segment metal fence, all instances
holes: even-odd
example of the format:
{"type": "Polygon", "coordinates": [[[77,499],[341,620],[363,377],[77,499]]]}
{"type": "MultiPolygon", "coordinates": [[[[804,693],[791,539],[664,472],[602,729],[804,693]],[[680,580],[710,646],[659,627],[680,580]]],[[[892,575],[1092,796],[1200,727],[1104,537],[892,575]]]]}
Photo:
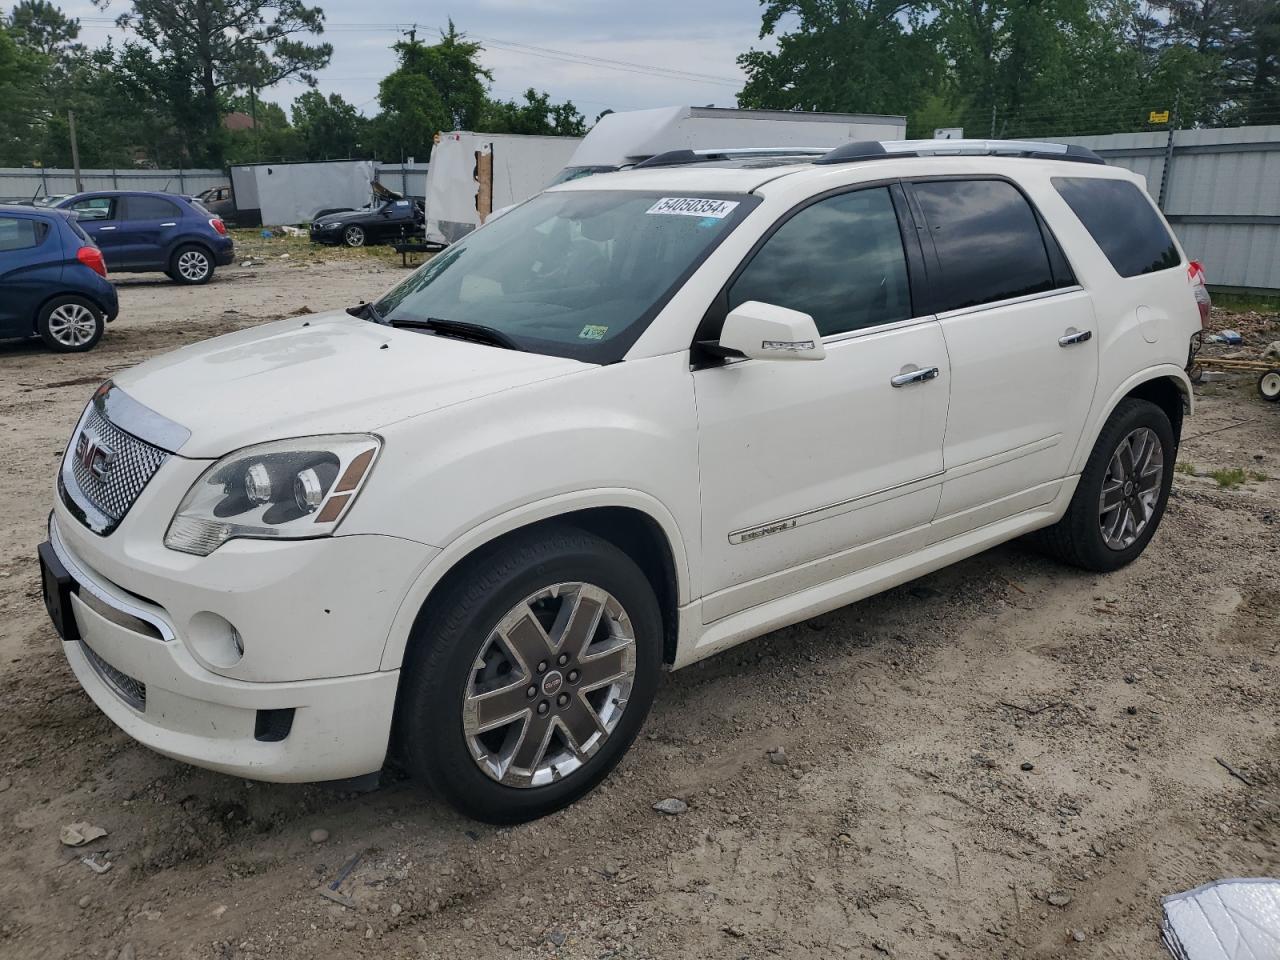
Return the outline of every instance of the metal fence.
{"type": "Polygon", "coordinates": [[[1100,136],[1051,138],[1089,147],[1109,162],[1146,176],[1148,190],[1164,212],[1188,255],[1204,263],[1211,287],[1246,292],[1273,292],[1280,289],[1280,125],[1173,131],[1172,141],[1166,132],[1127,133],[1100,136]]]}
{"type": "MultiPolygon", "coordinates": [[[[145,190],[191,195],[231,182],[227,172],[215,169],[82,169],[80,179],[84,191],[107,190],[145,190]]],[[[73,170],[57,168],[0,168],[0,201],[29,200],[43,196],[77,193],[73,170]]],[[[425,199],[428,163],[411,164],[376,164],[375,175],[384,186],[408,196],[425,199]]]]}

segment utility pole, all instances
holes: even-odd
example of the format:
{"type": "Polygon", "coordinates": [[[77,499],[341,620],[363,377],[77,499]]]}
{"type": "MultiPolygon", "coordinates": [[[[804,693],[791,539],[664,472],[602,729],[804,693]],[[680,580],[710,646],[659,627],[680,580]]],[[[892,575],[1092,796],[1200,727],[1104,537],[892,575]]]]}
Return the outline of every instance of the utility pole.
{"type": "Polygon", "coordinates": [[[993,141],[996,137],[996,127],[997,109],[996,104],[993,100],[991,115],[991,123],[990,136],[993,141]]]}
{"type": "Polygon", "coordinates": [[[249,90],[250,94],[251,120],[255,144],[255,161],[261,162],[260,135],[257,122],[256,101],[256,92],[255,87],[251,84],[249,90]]]}
{"type": "Polygon", "coordinates": [[[1165,212],[1174,153],[1174,135],[1179,123],[1180,91],[1176,91],[1174,107],[1170,117],[1160,187],[1157,204],[1161,212],[1165,212]]]}
{"type": "Polygon", "coordinates": [[[69,110],[68,113],[69,133],[74,175],[75,189],[77,193],[83,192],[76,126],[74,112],[69,110]]]}

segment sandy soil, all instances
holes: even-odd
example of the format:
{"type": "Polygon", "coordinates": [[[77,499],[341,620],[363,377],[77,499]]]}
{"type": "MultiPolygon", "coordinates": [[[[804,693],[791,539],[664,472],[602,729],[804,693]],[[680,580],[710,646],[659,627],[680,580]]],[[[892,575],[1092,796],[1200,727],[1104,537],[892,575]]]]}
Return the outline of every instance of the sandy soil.
{"type": "MultiPolygon", "coordinates": [[[[1127,570],[1104,578],[1065,569],[1016,544],[1002,547],[880,597],[755,641],[664,680],[646,731],[616,774],[585,802],[536,824],[501,830],[469,822],[391,772],[376,793],[247,783],[183,766],[147,752],[115,729],[77,687],[41,607],[34,554],[51,500],[54,466],[79,410],[98,381],[161,350],[298,310],[345,305],[382,291],[401,273],[383,257],[301,253],[257,267],[228,269],[203,290],[143,279],[121,281],[122,317],[92,354],[57,358],[30,344],[0,347],[0,958],[620,957],[845,957],[954,958],[1158,957],[1159,897],[1215,878],[1280,872],[1280,764],[1276,678],[1280,633],[1280,408],[1257,400],[1251,379],[1205,385],[1199,415],[1188,424],[1171,508],[1150,550],[1127,570]],[[98,875],[58,839],[62,825],[85,820],[109,832],[86,848],[112,869],[98,875]],[[356,905],[343,908],[318,894],[353,856],[361,858],[342,887],[356,905]],[[687,800],[689,812],[670,818],[650,809],[667,796],[687,800]],[[1245,482],[1222,487],[1209,471],[1241,467],[1245,482]]],[[[1251,347],[1280,336],[1275,316],[1246,323],[1251,347]]]]}

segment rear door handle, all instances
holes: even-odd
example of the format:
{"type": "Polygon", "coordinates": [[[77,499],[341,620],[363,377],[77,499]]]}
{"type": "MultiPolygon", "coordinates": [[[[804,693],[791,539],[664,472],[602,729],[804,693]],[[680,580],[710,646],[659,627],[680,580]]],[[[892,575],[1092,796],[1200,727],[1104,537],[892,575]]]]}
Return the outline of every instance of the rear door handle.
{"type": "Polygon", "coordinates": [[[915,383],[927,382],[937,378],[940,374],[939,368],[935,366],[910,371],[893,376],[890,381],[891,385],[896,388],[903,387],[915,383]]]}
{"type": "Polygon", "coordinates": [[[164,222],[159,225],[162,227],[172,227],[178,224],[175,222],[164,222]]]}
{"type": "Polygon", "coordinates": [[[103,226],[98,228],[101,231],[112,231],[117,228],[114,226],[103,226]]]}
{"type": "Polygon", "coordinates": [[[1092,337],[1092,331],[1086,330],[1084,331],[1070,331],[1058,339],[1058,342],[1061,347],[1065,347],[1089,341],[1092,337]]]}

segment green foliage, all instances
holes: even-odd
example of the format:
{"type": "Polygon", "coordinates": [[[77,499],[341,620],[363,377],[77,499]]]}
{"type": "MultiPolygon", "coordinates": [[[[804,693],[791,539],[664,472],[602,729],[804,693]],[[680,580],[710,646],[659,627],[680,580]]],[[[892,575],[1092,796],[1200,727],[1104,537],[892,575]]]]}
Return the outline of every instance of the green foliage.
{"type": "Polygon", "coordinates": [[[523,102],[495,100],[489,102],[478,129],[485,132],[497,132],[532,135],[583,136],[586,131],[585,119],[570,100],[556,105],[551,102],[548,94],[530,88],[523,94],[523,102]]]}
{"type": "Polygon", "coordinates": [[[1244,469],[1237,467],[1233,468],[1226,468],[1210,471],[1208,475],[1214,479],[1222,489],[1233,489],[1243,484],[1248,477],[1244,469]]]}
{"type": "Polygon", "coordinates": [[[292,105],[292,122],[300,138],[302,151],[307,159],[358,158],[370,156],[366,142],[369,122],[350,104],[337,94],[330,94],[327,98],[316,91],[307,91],[297,98],[292,105]]]}

